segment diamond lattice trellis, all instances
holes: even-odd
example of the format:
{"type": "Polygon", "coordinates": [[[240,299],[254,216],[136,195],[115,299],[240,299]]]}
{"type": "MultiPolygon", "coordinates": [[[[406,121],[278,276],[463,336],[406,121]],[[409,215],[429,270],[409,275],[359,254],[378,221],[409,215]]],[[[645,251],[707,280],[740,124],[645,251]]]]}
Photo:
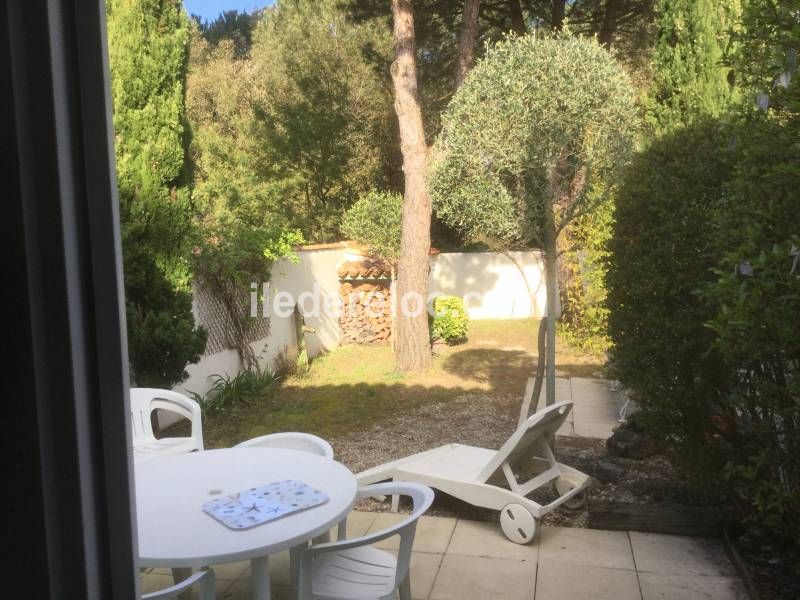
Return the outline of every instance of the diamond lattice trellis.
{"type": "MultiPolygon", "coordinates": [[[[231,322],[223,302],[210,291],[198,285],[194,285],[194,291],[198,325],[202,326],[209,332],[204,356],[208,356],[229,348],[235,348],[230,339],[231,322]]],[[[245,340],[251,343],[269,336],[270,328],[269,318],[260,316],[253,318],[245,340]]],[[[243,309],[249,311],[250,301],[249,294],[245,292],[241,295],[239,302],[243,309]]]]}

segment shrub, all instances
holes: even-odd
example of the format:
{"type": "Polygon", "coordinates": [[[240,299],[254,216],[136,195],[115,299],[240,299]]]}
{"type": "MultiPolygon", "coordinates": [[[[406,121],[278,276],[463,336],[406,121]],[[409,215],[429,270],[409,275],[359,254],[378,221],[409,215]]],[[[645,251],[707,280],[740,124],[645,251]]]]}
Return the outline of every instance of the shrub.
{"type": "Polygon", "coordinates": [[[617,199],[607,278],[614,375],[629,389],[642,408],[642,418],[657,435],[689,459],[686,464],[704,471],[702,463],[715,459],[705,448],[708,438],[717,432],[714,425],[731,377],[719,355],[712,347],[713,332],[704,325],[715,314],[712,304],[695,292],[702,283],[712,281],[719,256],[711,235],[715,219],[721,208],[724,187],[733,174],[734,155],[731,134],[715,123],[706,121],[664,136],[635,158],[624,176],[617,199]]]}
{"type": "Polygon", "coordinates": [[[714,232],[716,244],[725,250],[714,281],[703,288],[703,296],[718,308],[708,324],[714,335],[713,347],[730,366],[731,391],[724,399],[727,413],[733,415],[724,472],[728,483],[739,498],[745,501],[752,518],[785,539],[800,539],[800,338],[800,235],[796,220],[800,171],[797,160],[798,126],[786,128],[770,122],[761,122],[742,132],[742,156],[714,232]]]}
{"type": "MultiPolygon", "coordinates": [[[[577,217],[564,232],[570,244],[561,256],[561,272],[569,271],[571,277],[565,278],[560,288],[562,312],[560,327],[561,337],[571,346],[593,353],[600,353],[608,350],[610,343],[607,330],[609,310],[606,301],[606,266],[608,255],[608,244],[612,230],[614,203],[613,193],[609,193],[607,198],[598,204],[594,211],[577,217]]],[[[609,188],[600,186],[596,192],[605,196],[609,188]]]]}
{"type": "Polygon", "coordinates": [[[205,329],[196,326],[192,312],[192,297],[186,285],[176,286],[162,269],[147,243],[134,244],[133,228],[129,228],[124,236],[127,242],[124,257],[128,349],[130,360],[131,379],[138,387],[157,387],[170,388],[187,378],[186,364],[198,361],[205,348],[207,336],[205,329]]]}
{"type": "Polygon", "coordinates": [[[211,375],[212,387],[204,396],[196,393],[190,392],[194,399],[199,403],[203,410],[218,412],[239,404],[248,404],[260,398],[279,378],[269,369],[261,370],[243,370],[234,376],[217,374],[211,375]]]}
{"type": "Polygon", "coordinates": [[[180,3],[109,0],[106,4],[108,15],[108,54],[112,83],[115,152],[122,241],[129,358],[132,382],[137,386],[170,387],[186,378],[185,366],[198,360],[205,347],[206,333],[194,323],[187,259],[192,207],[186,169],[184,91],[189,21],[180,3]]]}
{"type": "Polygon", "coordinates": [[[452,345],[466,341],[468,330],[469,318],[461,298],[450,296],[440,296],[433,300],[434,315],[431,324],[431,330],[432,338],[444,340],[447,344],[452,345]]]}
{"type": "Polygon", "coordinates": [[[373,191],[360,197],[344,215],[341,226],[342,232],[356,241],[367,246],[371,253],[394,264],[399,258],[401,238],[402,210],[403,197],[399,194],[392,192],[373,191]]]}

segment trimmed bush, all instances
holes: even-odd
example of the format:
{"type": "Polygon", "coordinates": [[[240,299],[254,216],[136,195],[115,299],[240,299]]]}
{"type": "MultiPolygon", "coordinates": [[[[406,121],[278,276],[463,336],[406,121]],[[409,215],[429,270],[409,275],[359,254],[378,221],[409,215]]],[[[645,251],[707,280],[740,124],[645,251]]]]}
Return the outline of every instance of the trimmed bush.
{"type": "Polygon", "coordinates": [[[704,473],[716,461],[711,452],[701,450],[716,432],[731,374],[713,347],[713,332],[705,325],[715,314],[714,304],[696,293],[699,287],[716,279],[712,271],[720,259],[712,237],[715,220],[722,206],[723,191],[734,170],[733,136],[717,124],[709,121],[686,128],[657,140],[635,159],[623,178],[617,200],[607,276],[609,322],[614,376],[628,388],[642,408],[642,418],[651,431],[688,459],[685,464],[704,473]]]}
{"type": "Polygon", "coordinates": [[[703,297],[718,308],[708,326],[714,335],[713,348],[729,365],[731,392],[724,398],[726,414],[732,415],[724,471],[726,482],[738,499],[743,500],[750,518],[774,532],[774,537],[794,544],[800,537],[800,229],[798,225],[800,170],[797,151],[798,125],[796,120],[791,128],[767,121],[750,126],[739,136],[742,141],[741,158],[714,231],[714,243],[725,251],[713,282],[703,288],[703,297]]]}
{"type": "Polygon", "coordinates": [[[450,296],[440,296],[433,300],[434,315],[431,324],[431,335],[434,340],[439,339],[444,340],[449,346],[466,341],[468,330],[469,318],[461,298],[450,296]]]}
{"type": "Polygon", "coordinates": [[[696,481],[736,498],[741,516],[769,529],[773,538],[791,544],[800,536],[800,281],[800,236],[795,219],[800,172],[797,161],[797,123],[763,119],[731,129],[712,124],[695,125],[660,139],[634,161],[618,196],[608,275],[609,329],[613,344],[613,375],[622,381],[642,407],[641,422],[648,432],[666,444],[696,481]]]}

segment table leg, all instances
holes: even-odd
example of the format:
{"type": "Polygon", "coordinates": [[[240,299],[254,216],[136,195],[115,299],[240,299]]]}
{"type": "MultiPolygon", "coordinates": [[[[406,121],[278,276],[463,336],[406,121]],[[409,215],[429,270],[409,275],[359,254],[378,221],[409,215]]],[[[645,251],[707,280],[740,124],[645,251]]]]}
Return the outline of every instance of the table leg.
{"type": "Polygon", "coordinates": [[[290,549],[290,562],[291,584],[291,588],[290,599],[295,600],[298,598],[299,588],[299,577],[300,563],[303,553],[307,546],[307,544],[302,544],[304,545],[297,546],[290,549]]]}
{"type": "MultiPolygon", "coordinates": [[[[173,581],[175,584],[179,583],[192,575],[192,568],[172,568],[173,581]]],[[[191,600],[192,592],[191,590],[187,590],[182,593],[178,596],[178,600],[191,600]]]]}
{"type": "Polygon", "coordinates": [[[253,600],[270,600],[270,586],[269,563],[268,556],[262,557],[251,560],[251,591],[253,600]]]}

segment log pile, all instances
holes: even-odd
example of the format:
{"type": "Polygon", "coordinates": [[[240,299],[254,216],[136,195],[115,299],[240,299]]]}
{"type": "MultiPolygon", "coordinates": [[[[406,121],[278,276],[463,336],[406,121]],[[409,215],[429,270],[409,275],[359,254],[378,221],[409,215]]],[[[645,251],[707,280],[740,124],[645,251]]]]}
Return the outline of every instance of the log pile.
{"type": "Polygon", "coordinates": [[[340,294],[344,305],[340,318],[341,344],[386,344],[391,338],[390,292],[388,282],[353,282],[343,281],[340,287],[340,294]]]}

